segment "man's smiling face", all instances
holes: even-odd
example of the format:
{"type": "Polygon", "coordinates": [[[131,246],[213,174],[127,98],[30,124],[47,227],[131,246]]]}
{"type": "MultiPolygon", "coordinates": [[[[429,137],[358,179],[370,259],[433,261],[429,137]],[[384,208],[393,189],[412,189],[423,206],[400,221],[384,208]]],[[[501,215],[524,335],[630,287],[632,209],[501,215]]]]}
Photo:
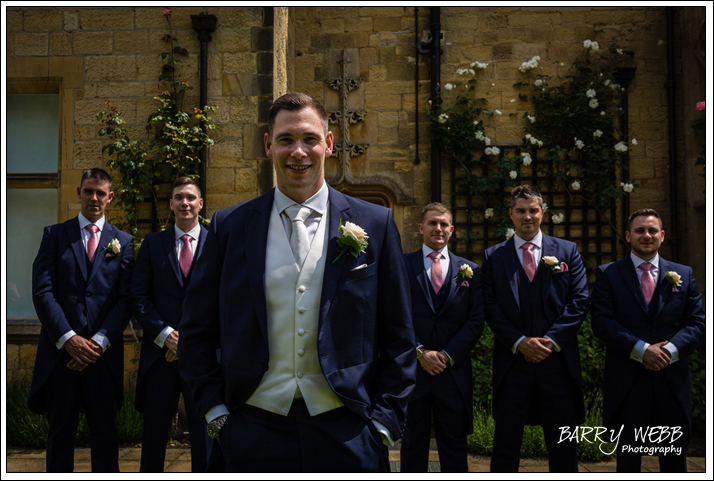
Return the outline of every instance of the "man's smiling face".
{"type": "Polygon", "coordinates": [[[276,116],[272,134],[265,134],[265,147],[267,156],[272,159],[276,173],[278,187],[286,196],[299,203],[306,201],[320,189],[324,181],[324,165],[325,157],[331,155],[333,144],[333,137],[331,132],[325,133],[323,122],[315,110],[308,107],[298,111],[280,110],[276,116]]]}

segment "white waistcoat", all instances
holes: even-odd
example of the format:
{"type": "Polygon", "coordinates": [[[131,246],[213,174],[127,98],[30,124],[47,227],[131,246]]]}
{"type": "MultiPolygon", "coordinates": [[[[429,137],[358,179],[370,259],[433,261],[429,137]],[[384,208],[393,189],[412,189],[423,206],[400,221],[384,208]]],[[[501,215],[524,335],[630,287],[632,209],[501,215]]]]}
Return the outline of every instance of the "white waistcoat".
{"type": "Polygon", "coordinates": [[[267,326],[269,345],[269,367],[256,390],[246,402],[250,405],[278,414],[287,415],[298,389],[302,395],[312,416],[334,409],[343,405],[328,385],[320,367],[317,346],[320,302],[326,258],[329,218],[329,207],[322,217],[302,269],[298,268],[279,213],[273,204],[270,220],[266,250],[265,288],[267,305],[267,326]]]}

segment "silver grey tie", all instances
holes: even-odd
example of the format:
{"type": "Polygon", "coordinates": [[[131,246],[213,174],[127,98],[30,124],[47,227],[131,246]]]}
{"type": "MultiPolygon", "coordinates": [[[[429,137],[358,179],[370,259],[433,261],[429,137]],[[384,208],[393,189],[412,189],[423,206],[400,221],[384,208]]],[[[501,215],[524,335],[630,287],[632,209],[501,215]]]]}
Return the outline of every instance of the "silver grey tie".
{"type": "Polygon", "coordinates": [[[296,261],[299,268],[301,268],[309,251],[309,241],[307,229],[305,224],[305,220],[311,213],[311,209],[307,207],[296,205],[286,208],[286,214],[290,217],[292,224],[292,234],[290,240],[290,244],[296,261]]]}

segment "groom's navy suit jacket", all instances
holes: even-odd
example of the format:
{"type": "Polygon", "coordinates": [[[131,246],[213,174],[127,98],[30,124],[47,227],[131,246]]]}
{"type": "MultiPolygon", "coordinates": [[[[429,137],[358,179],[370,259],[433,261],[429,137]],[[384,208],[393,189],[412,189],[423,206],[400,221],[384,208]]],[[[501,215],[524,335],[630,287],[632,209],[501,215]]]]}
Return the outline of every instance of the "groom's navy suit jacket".
{"type": "MultiPolygon", "coordinates": [[[[396,439],[401,437],[405,421],[406,401],[415,384],[416,366],[414,333],[412,327],[409,289],[398,233],[390,210],[346,196],[329,188],[329,219],[326,261],[320,304],[318,346],[320,366],[329,385],[346,407],[364,420],[375,419],[387,427],[396,439]],[[340,236],[338,223],[349,221],[361,226],[369,237],[369,247],[357,259],[347,253],[334,263],[340,252],[337,241],[340,236]]],[[[196,265],[184,303],[179,344],[179,367],[181,375],[191,384],[195,404],[201,416],[216,405],[224,404],[232,411],[242,406],[255,390],[269,366],[266,297],[264,281],[269,220],[273,206],[274,190],[266,194],[246,203],[218,211],[213,217],[202,255],[196,265]],[[216,361],[215,351],[221,347],[220,363],[216,361]]]]}
{"type": "MultiPolygon", "coordinates": [[[[171,227],[159,233],[148,234],[144,240],[138,255],[132,282],[132,295],[131,299],[132,309],[144,332],[140,358],[135,404],[138,411],[143,411],[143,404],[147,402],[143,380],[143,376],[157,360],[165,355],[166,350],[158,347],[153,341],[168,326],[178,331],[181,317],[182,304],[191,274],[190,270],[188,279],[184,279],[176,254],[175,228],[171,227]]],[[[207,233],[206,229],[202,227],[197,244],[192,269],[197,259],[201,256],[207,233]]],[[[172,389],[176,379],[169,379],[167,382],[172,389]]],[[[156,390],[164,386],[154,386],[156,390]]]]}
{"type": "Polygon", "coordinates": [[[660,256],[658,280],[650,306],[646,304],[633,262],[629,255],[624,259],[598,267],[596,284],[592,296],[592,326],[594,334],[606,342],[604,422],[609,425],[639,372],[645,370],[643,364],[629,357],[638,340],[653,344],[667,340],[678,348],[680,360],[669,365],[660,371],[671,387],[679,406],[671,406],[672,410],[681,408],[689,424],[688,434],[691,434],[692,412],[692,390],[688,357],[705,338],[705,317],[701,295],[698,290],[690,267],[668,261],[660,256]],[[675,293],[664,275],[668,271],[673,271],[681,275],[682,284],[675,293]]]}
{"type": "Polygon", "coordinates": [[[129,292],[134,260],[132,237],[105,222],[93,262],[89,263],[82,241],[78,217],[62,223],[46,227],[38,254],[33,265],[33,300],[36,312],[42,325],[29,398],[30,409],[37,413],[45,413],[47,400],[44,388],[64,350],[58,350],[55,344],[63,334],[71,330],[89,340],[98,331],[107,337],[111,345],[96,362],[107,364],[114,378],[117,396],[112,402],[116,402],[117,409],[123,405],[123,332],[130,319],[129,292]],[[121,245],[121,251],[115,255],[101,252],[115,237],[121,245]]]}
{"type": "Polygon", "coordinates": [[[423,251],[419,250],[404,256],[411,288],[412,308],[412,315],[417,345],[422,344],[426,350],[445,351],[453,359],[454,365],[449,365],[445,371],[435,376],[429,374],[420,367],[417,371],[417,385],[410,399],[417,399],[435,390],[443,389],[443,383],[450,383],[455,386],[460,396],[452,400],[454,411],[463,413],[463,434],[470,434],[473,428],[473,410],[472,371],[470,354],[484,329],[484,312],[479,268],[476,264],[456,256],[449,251],[451,274],[444,287],[449,289],[448,296],[440,310],[436,312],[429,286],[430,280],[425,269],[423,251]],[[473,277],[467,280],[469,286],[462,286],[460,278],[455,280],[461,264],[470,266],[473,272],[473,277]]]}
{"type": "MultiPolygon", "coordinates": [[[[569,270],[547,272],[541,286],[542,303],[549,326],[548,330],[535,337],[546,336],[559,344],[570,380],[577,386],[578,400],[563,399],[563,402],[575,402],[578,423],[584,419],[584,407],[582,397],[582,384],[577,337],[578,331],[589,309],[588,293],[585,269],[576,245],[572,242],[548,236],[543,233],[541,257],[552,256],[567,264],[569,270]]],[[[520,304],[519,290],[531,288],[523,285],[519,274],[520,264],[515,248],[515,242],[512,238],[486,250],[482,270],[486,319],[496,338],[494,345],[493,402],[494,413],[499,409],[499,388],[516,356],[521,356],[520,352],[512,353],[511,348],[521,336],[525,334],[520,304]]],[[[537,272],[547,268],[542,261],[537,267],[537,272]]],[[[538,423],[539,419],[531,418],[532,423],[538,423]]]]}

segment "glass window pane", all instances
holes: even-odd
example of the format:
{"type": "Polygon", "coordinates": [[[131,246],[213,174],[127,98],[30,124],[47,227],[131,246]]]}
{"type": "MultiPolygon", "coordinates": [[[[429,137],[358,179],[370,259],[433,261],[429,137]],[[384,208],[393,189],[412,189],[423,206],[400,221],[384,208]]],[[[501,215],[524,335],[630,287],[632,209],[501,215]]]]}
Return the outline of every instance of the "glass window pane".
{"type": "Polygon", "coordinates": [[[57,223],[57,215],[58,195],[56,189],[7,189],[7,284],[6,289],[7,317],[35,317],[36,315],[32,300],[32,265],[38,252],[42,237],[44,227],[57,223]]]}
{"type": "Polygon", "coordinates": [[[7,122],[7,173],[18,173],[57,172],[58,168],[59,110],[59,94],[28,94],[26,95],[7,95],[7,119],[13,119],[7,122]]]}

